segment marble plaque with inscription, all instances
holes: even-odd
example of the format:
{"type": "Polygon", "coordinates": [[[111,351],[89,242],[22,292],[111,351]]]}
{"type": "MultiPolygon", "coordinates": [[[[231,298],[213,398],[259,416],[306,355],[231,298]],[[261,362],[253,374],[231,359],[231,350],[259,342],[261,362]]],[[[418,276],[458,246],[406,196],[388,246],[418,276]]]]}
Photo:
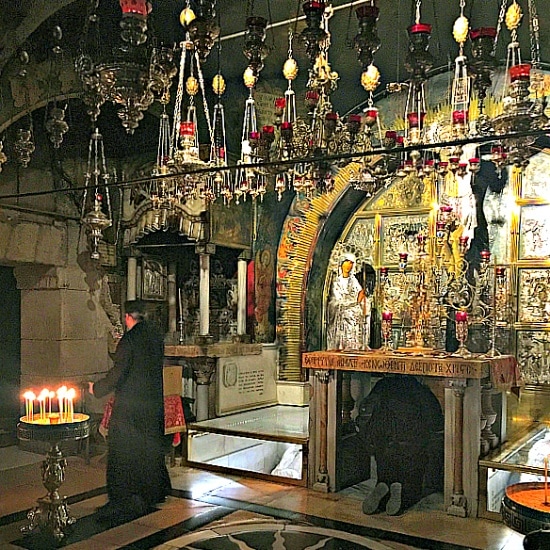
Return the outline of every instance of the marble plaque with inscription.
{"type": "Polygon", "coordinates": [[[277,352],[276,346],[270,345],[263,345],[261,355],[225,357],[218,360],[216,381],[217,391],[216,414],[219,416],[260,407],[277,403],[276,368],[277,352]]]}

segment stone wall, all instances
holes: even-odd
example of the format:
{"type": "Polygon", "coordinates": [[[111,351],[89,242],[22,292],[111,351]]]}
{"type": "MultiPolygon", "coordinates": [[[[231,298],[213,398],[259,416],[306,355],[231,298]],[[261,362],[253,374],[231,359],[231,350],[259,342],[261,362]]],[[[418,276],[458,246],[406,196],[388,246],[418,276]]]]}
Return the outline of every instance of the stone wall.
{"type": "Polygon", "coordinates": [[[78,388],[84,387],[85,382],[110,368],[109,349],[112,325],[100,303],[102,286],[106,284],[106,278],[96,264],[91,261],[79,225],[74,220],[56,221],[43,216],[15,211],[1,211],[0,216],[0,263],[14,266],[14,272],[21,295],[21,391],[28,389],[39,390],[45,386],[53,389],[65,384],[78,388]]]}

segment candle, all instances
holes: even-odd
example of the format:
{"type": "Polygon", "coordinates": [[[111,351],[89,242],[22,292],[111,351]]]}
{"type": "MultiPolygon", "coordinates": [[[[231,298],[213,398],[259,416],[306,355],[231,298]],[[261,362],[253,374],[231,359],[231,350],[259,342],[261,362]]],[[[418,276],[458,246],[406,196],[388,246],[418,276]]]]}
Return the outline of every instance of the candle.
{"type": "Polygon", "coordinates": [[[51,416],[52,412],[52,400],[55,396],[55,392],[51,391],[49,391],[48,396],[48,415],[51,416]]]}
{"type": "Polygon", "coordinates": [[[382,320],[388,321],[392,321],[393,317],[393,312],[389,311],[383,311],[382,314],[382,320]]]}
{"type": "Polygon", "coordinates": [[[45,408],[44,410],[45,402],[45,398],[44,389],[39,395],[37,399],[39,403],[39,417],[41,420],[45,418],[45,408]]]}
{"type": "Polygon", "coordinates": [[[26,414],[25,414],[27,421],[31,422],[33,421],[34,407],[34,401],[36,398],[35,394],[31,391],[27,391],[23,396],[25,399],[26,414]]]}
{"type": "Polygon", "coordinates": [[[467,322],[468,316],[467,312],[463,310],[456,311],[455,318],[456,322],[467,322]]]}
{"type": "Polygon", "coordinates": [[[67,391],[66,395],[67,403],[67,422],[73,422],[74,420],[74,400],[76,393],[75,389],[73,388],[72,388],[67,391]]]}
{"type": "Polygon", "coordinates": [[[181,322],[183,319],[183,315],[182,296],[182,291],[180,287],[178,290],[178,296],[179,316],[181,322]]]}
{"type": "Polygon", "coordinates": [[[481,259],[484,261],[489,262],[491,255],[490,251],[485,249],[480,252],[481,259]]]}
{"type": "Polygon", "coordinates": [[[61,386],[57,391],[58,402],[59,410],[59,416],[60,422],[63,422],[64,410],[64,402],[67,390],[67,386],[61,386]]]}

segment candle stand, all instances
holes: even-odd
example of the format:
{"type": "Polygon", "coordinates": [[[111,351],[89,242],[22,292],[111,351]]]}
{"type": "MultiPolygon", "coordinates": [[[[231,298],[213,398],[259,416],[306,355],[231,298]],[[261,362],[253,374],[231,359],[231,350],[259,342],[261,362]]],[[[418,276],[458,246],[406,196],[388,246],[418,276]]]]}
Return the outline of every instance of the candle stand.
{"type": "Polygon", "coordinates": [[[59,489],[64,481],[67,463],[60,448],[61,441],[77,441],[87,439],[90,434],[90,420],[87,414],[74,413],[70,422],[59,423],[59,415],[55,414],[49,415],[44,418],[28,416],[21,417],[17,427],[17,436],[20,441],[38,441],[52,443],[41,468],[43,486],[47,489],[47,495],[38,499],[38,505],[29,511],[27,515],[29,523],[20,530],[24,533],[28,534],[38,529],[45,534],[50,534],[58,543],[63,539],[69,527],[76,521],[70,514],[66,499],[59,494],[59,489]]]}

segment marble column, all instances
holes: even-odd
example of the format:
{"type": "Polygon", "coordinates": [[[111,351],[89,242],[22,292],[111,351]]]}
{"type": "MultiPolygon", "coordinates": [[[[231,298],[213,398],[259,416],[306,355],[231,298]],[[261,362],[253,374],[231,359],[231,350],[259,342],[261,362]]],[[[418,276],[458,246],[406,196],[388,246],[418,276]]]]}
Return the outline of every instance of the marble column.
{"type": "Polygon", "coordinates": [[[461,517],[467,517],[467,503],[464,491],[463,462],[464,438],[463,434],[464,428],[464,397],[466,385],[466,380],[451,380],[448,385],[451,388],[454,400],[453,413],[454,420],[453,433],[453,452],[452,489],[451,502],[447,509],[447,514],[461,517]]]}
{"type": "Polygon", "coordinates": [[[199,264],[200,270],[199,289],[200,293],[199,298],[199,310],[200,314],[199,321],[199,336],[208,336],[209,332],[210,314],[209,316],[210,304],[210,254],[200,252],[199,257],[199,264]]]}
{"type": "Polygon", "coordinates": [[[169,262],[168,267],[167,287],[168,301],[168,322],[169,332],[171,335],[175,335],[177,331],[177,293],[176,274],[177,266],[176,262],[169,262]]]}
{"type": "Polygon", "coordinates": [[[246,334],[246,325],[247,287],[247,260],[239,258],[237,265],[237,284],[238,288],[237,309],[237,335],[241,336],[246,334]]]}
{"type": "Polygon", "coordinates": [[[132,256],[127,258],[127,277],[126,300],[135,300],[137,297],[137,258],[132,256]]]}

